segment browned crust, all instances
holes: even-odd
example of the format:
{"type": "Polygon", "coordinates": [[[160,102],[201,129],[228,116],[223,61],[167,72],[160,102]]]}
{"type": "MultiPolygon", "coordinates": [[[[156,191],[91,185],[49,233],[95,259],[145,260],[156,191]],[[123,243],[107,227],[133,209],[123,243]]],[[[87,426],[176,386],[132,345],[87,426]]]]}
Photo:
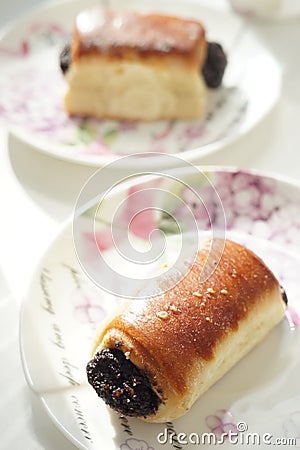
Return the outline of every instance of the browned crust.
{"type": "Polygon", "coordinates": [[[172,59],[199,69],[203,66],[206,52],[205,30],[200,22],[192,20],[158,14],[141,14],[130,11],[119,11],[95,7],[83,11],[77,16],[74,29],[74,35],[71,50],[72,61],[76,63],[83,56],[97,55],[109,60],[116,59],[123,59],[129,61],[140,60],[148,62],[168,59],[170,63],[172,59]]]}
{"type": "MultiPolygon", "coordinates": [[[[209,252],[209,245],[199,251],[196,262],[186,277],[176,286],[162,296],[146,300],[131,301],[108,325],[99,336],[98,344],[108,330],[119,330],[124,336],[124,351],[133,349],[130,359],[151,374],[151,367],[166,379],[177,393],[183,394],[187,388],[186,384],[196,360],[211,361],[216,350],[226,335],[237,331],[240,322],[246,320],[247,316],[272,298],[271,292],[281,289],[274,275],[256,255],[241,245],[228,240],[224,241],[220,240],[219,245],[224,247],[221,259],[209,279],[200,284],[199,278],[209,252]],[[131,344],[127,349],[126,336],[130,336],[131,342],[138,342],[140,352],[136,352],[131,344]],[[151,366],[147,364],[151,354],[151,366]]],[[[113,338],[108,340],[112,346],[113,338]]],[[[209,263],[214,267],[214,260],[209,263]]]]}

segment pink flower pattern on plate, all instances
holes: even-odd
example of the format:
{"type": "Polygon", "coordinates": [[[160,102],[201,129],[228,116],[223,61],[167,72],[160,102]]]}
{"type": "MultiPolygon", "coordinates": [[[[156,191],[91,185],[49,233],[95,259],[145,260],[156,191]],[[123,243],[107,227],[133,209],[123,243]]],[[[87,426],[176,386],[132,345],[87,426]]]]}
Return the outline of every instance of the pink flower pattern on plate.
{"type": "MultiPolygon", "coordinates": [[[[185,205],[189,207],[201,230],[209,230],[213,224],[216,228],[223,226],[224,211],[225,213],[227,230],[238,230],[242,232],[282,244],[293,245],[300,244],[300,220],[298,204],[300,203],[298,188],[294,190],[289,187],[285,190],[284,185],[271,178],[256,176],[245,171],[224,171],[215,173],[210,180],[213,186],[207,183],[200,187],[195,187],[196,195],[187,187],[183,188],[180,195],[185,205]],[[216,200],[219,195],[219,201],[216,200]]],[[[187,212],[186,207],[178,206],[175,210],[175,215],[182,218],[187,212]]]]}
{"type": "Polygon", "coordinates": [[[148,240],[152,231],[158,228],[155,217],[155,213],[152,207],[154,199],[151,190],[149,191],[145,190],[145,185],[141,186],[137,185],[129,189],[127,198],[123,206],[114,218],[114,223],[118,225],[114,229],[114,235],[112,235],[112,231],[110,225],[100,230],[93,233],[89,232],[84,232],[83,235],[84,240],[89,247],[93,249],[95,242],[97,248],[101,253],[119,245],[123,238],[127,238],[127,230],[137,237],[146,240],[148,240]]]}
{"type": "Polygon", "coordinates": [[[300,327],[300,316],[298,313],[292,306],[288,305],[285,316],[287,321],[288,321],[291,328],[298,327],[300,327]]]}
{"type": "Polygon", "coordinates": [[[121,450],[155,450],[154,448],[149,446],[149,445],[146,441],[137,439],[135,438],[130,438],[126,440],[125,443],[121,444],[120,449],[121,450]]]}
{"type": "Polygon", "coordinates": [[[0,46],[0,54],[9,56],[13,57],[24,58],[28,56],[30,52],[30,48],[29,44],[27,40],[24,40],[20,42],[20,43],[17,47],[13,48],[0,46]]]}
{"type": "Polygon", "coordinates": [[[213,434],[214,433],[217,437],[226,436],[230,432],[234,433],[238,433],[238,429],[233,420],[233,416],[227,409],[221,409],[216,411],[213,415],[208,415],[205,420],[207,426],[213,434]]]}
{"type": "Polygon", "coordinates": [[[124,225],[128,226],[130,231],[135,235],[141,238],[148,240],[151,232],[157,228],[157,223],[155,217],[153,208],[154,206],[154,199],[151,191],[141,190],[141,186],[137,185],[129,189],[128,196],[124,210],[123,217],[124,225]]]}
{"type": "Polygon", "coordinates": [[[113,247],[114,244],[113,239],[110,228],[109,229],[105,229],[100,231],[95,231],[94,235],[86,231],[84,234],[85,239],[91,246],[96,241],[97,248],[98,248],[100,252],[106,251],[107,250],[113,247]]]}
{"type": "Polygon", "coordinates": [[[102,305],[101,305],[99,301],[100,291],[97,300],[98,300],[96,303],[95,295],[90,295],[84,290],[80,289],[73,292],[71,296],[71,300],[73,305],[74,316],[77,321],[83,323],[97,324],[106,316],[106,312],[102,305]]]}
{"type": "Polygon", "coordinates": [[[48,47],[53,45],[56,43],[61,43],[65,42],[69,35],[69,33],[62,26],[57,23],[51,22],[34,22],[29,25],[28,30],[24,34],[19,43],[13,48],[7,45],[0,45],[0,55],[23,59],[31,55],[36,44],[40,45],[42,44],[48,47]]]}

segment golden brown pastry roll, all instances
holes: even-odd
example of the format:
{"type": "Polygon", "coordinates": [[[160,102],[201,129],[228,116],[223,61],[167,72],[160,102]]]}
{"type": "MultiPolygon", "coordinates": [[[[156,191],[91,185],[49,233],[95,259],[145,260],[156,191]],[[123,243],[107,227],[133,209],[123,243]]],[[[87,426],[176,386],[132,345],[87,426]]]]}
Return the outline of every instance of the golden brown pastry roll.
{"type": "Polygon", "coordinates": [[[65,97],[65,109],[71,115],[86,115],[95,117],[128,120],[190,119],[197,118],[203,113],[206,101],[206,87],[201,71],[206,57],[207,47],[204,28],[199,21],[158,14],[145,14],[129,11],[119,11],[95,7],[81,12],[76,18],[70,50],[70,67],[65,67],[68,90],[65,97]]]}
{"type": "Polygon", "coordinates": [[[163,422],[172,420],[185,414],[197,399],[267,335],[270,331],[285,315],[286,299],[277,280],[261,259],[248,249],[232,241],[214,240],[214,246],[219,246],[222,255],[218,262],[210,252],[212,241],[206,241],[198,252],[196,260],[191,269],[179,283],[161,295],[143,300],[132,300],[124,303],[118,314],[104,326],[97,337],[92,359],[87,365],[88,380],[102,399],[115,410],[125,415],[137,417],[150,422],[163,422]],[[203,282],[198,281],[205,264],[211,268],[211,275],[203,282]]]}

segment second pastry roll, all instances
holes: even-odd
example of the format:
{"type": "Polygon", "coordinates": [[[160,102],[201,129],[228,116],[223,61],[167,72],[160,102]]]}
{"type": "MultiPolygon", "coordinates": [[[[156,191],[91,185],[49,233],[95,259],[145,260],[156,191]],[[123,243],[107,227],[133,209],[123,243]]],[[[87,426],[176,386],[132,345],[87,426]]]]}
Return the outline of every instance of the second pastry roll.
{"type": "Polygon", "coordinates": [[[218,262],[210,255],[211,241],[206,242],[199,251],[196,260],[188,274],[174,287],[162,295],[143,300],[133,300],[125,303],[117,315],[105,325],[97,337],[92,359],[87,366],[88,379],[100,397],[115,410],[125,415],[137,417],[150,422],[163,422],[175,419],[186,413],[198,398],[219,379],[238,361],[263,339],[283,317],[286,305],[278,281],[262,260],[246,248],[232,241],[217,240],[213,243],[222,247],[222,256],[218,262]],[[212,275],[204,282],[200,282],[200,275],[208,257],[209,264],[212,269],[212,275]]]}

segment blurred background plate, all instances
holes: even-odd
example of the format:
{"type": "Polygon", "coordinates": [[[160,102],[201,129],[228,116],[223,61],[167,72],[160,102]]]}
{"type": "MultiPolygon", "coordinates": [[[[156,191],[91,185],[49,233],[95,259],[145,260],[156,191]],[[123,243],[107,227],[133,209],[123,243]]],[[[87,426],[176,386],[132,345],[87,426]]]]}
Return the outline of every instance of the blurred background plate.
{"type": "MultiPolygon", "coordinates": [[[[71,119],[63,112],[62,101],[66,84],[59,67],[59,54],[64,44],[70,39],[74,17],[82,9],[100,1],[66,0],[43,6],[5,30],[0,41],[0,61],[2,69],[0,77],[0,119],[17,137],[40,151],[69,161],[96,166],[101,166],[121,155],[136,153],[155,152],[176,153],[187,160],[194,161],[219,150],[251,129],[267,114],[279,97],[281,88],[281,73],[278,63],[241,18],[226,11],[222,12],[203,6],[198,2],[178,0],[161,2],[157,0],[140,2],[136,0],[130,0],[126,3],[127,9],[152,10],[196,18],[202,21],[207,31],[207,40],[220,42],[227,53],[229,61],[222,88],[209,92],[209,105],[205,116],[200,120],[185,122],[181,121],[131,124],[114,121],[71,119]]],[[[111,0],[110,5],[116,7],[124,6],[122,0],[111,0]]],[[[141,168],[146,165],[142,157],[139,162],[141,168]]],[[[108,4],[103,0],[102,5],[108,4]]]]}

